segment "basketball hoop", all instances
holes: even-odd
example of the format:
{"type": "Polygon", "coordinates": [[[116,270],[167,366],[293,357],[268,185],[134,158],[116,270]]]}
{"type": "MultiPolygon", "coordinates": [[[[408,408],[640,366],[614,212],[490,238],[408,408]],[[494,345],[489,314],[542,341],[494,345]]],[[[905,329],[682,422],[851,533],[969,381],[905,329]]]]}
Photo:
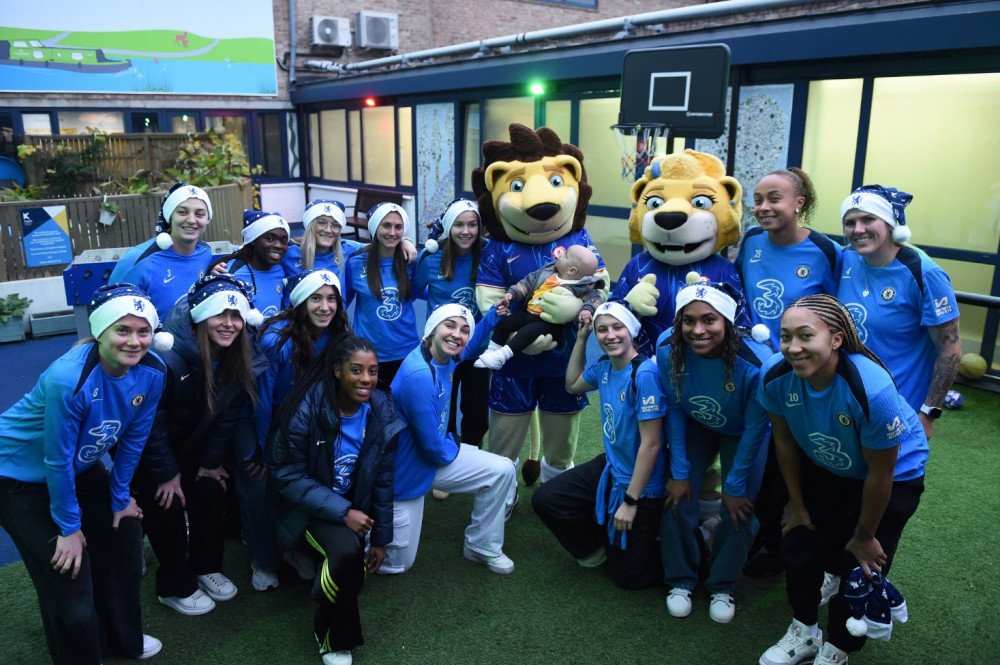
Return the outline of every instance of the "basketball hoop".
{"type": "Polygon", "coordinates": [[[611,126],[621,158],[622,169],[621,176],[624,181],[634,182],[641,176],[655,152],[658,139],[669,136],[669,126],[665,124],[649,123],[643,125],[626,123],[611,126]]]}

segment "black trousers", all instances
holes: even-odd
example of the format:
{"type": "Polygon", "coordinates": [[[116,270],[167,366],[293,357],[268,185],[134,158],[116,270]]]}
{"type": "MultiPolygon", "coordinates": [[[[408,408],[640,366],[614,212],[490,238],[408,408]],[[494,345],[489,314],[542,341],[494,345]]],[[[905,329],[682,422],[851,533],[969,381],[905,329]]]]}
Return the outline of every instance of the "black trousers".
{"type": "Polygon", "coordinates": [[[525,310],[511,314],[501,319],[494,328],[492,339],[495,343],[508,346],[516,353],[523,351],[528,346],[540,335],[551,334],[558,342],[563,328],[563,324],[553,324],[543,321],[540,316],[525,310]],[[512,340],[507,338],[514,333],[518,333],[512,340]]]}
{"type": "MultiPolygon", "coordinates": [[[[781,553],[786,563],[786,593],[796,619],[808,625],[817,624],[820,592],[825,570],[841,576],[840,592],[830,599],[827,640],[846,652],[861,650],[867,638],[851,636],[846,627],[846,620],[852,615],[844,596],[848,575],[859,564],[854,556],[844,548],[853,535],[860,512],[863,480],[841,478],[811,463],[803,457],[801,464],[801,480],[804,502],[816,531],[799,526],[784,536],[781,553]]],[[[924,485],[922,478],[893,483],[890,500],[875,535],[887,556],[887,562],[881,572],[888,575],[905,525],[917,509],[924,485]]]]}
{"type": "Polygon", "coordinates": [[[457,440],[481,448],[483,439],[489,428],[489,419],[488,399],[490,379],[490,369],[474,367],[474,360],[467,360],[458,364],[453,375],[451,401],[448,431],[457,436],[457,440]],[[460,392],[461,424],[461,434],[457,428],[457,409],[460,392]]]}
{"type": "Polygon", "coordinates": [[[360,620],[358,596],[368,573],[364,553],[364,542],[345,525],[317,519],[312,519],[305,534],[307,542],[323,555],[324,562],[313,584],[312,595],[319,605],[314,616],[314,631],[322,649],[326,651],[336,651],[351,650],[364,643],[360,620]]]}
{"type": "Polygon", "coordinates": [[[122,519],[118,529],[113,529],[108,470],[99,462],[76,477],[76,496],[82,515],[82,530],[87,541],[80,572],[75,580],[54,570],[51,563],[59,530],[51,518],[49,493],[45,483],[27,483],[11,479],[0,479],[0,525],[8,533],[24,562],[37,592],[47,644],[53,663],[95,665],[102,663],[102,656],[115,654],[131,658],[141,655],[143,643],[140,592],[142,557],[142,530],[138,520],[131,518],[122,519]]]}
{"type": "Polygon", "coordinates": [[[181,474],[181,485],[186,501],[186,509],[175,496],[169,509],[163,509],[154,498],[159,482],[140,467],[134,474],[132,486],[137,502],[144,512],[143,527],[159,564],[156,574],[156,594],[162,597],[188,597],[198,589],[196,575],[223,571],[225,493],[218,481],[208,478],[195,479],[197,468],[185,468],[181,474]]]}
{"type": "Polygon", "coordinates": [[[574,467],[543,483],[532,495],[532,507],[563,547],[576,559],[585,557],[604,547],[608,560],[609,571],[616,585],[625,589],[637,589],[660,584],[663,575],[658,538],[663,502],[662,498],[640,499],[635,520],[627,536],[627,547],[623,550],[615,543],[609,543],[607,525],[598,525],[595,516],[596,496],[600,479],[606,464],[606,454],[601,454],[590,461],[574,467]]]}

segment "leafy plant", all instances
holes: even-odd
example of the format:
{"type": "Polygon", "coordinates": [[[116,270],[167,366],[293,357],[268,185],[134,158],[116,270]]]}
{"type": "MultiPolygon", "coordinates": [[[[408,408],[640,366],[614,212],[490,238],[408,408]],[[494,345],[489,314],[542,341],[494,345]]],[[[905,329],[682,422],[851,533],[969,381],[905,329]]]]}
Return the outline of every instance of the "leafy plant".
{"type": "Polygon", "coordinates": [[[88,184],[94,182],[98,174],[99,162],[107,141],[107,134],[88,127],[91,134],[86,141],[74,145],[58,144],[49,152],[41,150],[34,146],[20,145],[17,152],[23,159],[37,160],[44,170],[46,184],[54,195],[61,198],[68,198],[85,192],[88,184]]]}
{"type": "Polygon", "coordinates": [[[163,175],[158,172],[147,169],[140,169],[131,176],[127,177],[114,176],[106,181],[101,183],[96,193],[115,194],[146,194],[159,188],[150,186],[151,180],[157,180],[163,175]]]}
{"type": "Polygon", "coordinates": [[[0,298],[0,322],[5,324],[9,322],[11,317],[19,318],[23,317],[28,307],[32,304],[32,299],[20,297],[18,293],[12,293],[4,297],[0,298]]]}
{"type": "Polygon", "coordinates": [[[212,128],[205,132],[191,135],[190,139],[180,147],[175,168],[165,169],[167,173],[179,182],[185,182],[199,186],[217,186],[235,182],[242,184],[245,178],[262,172],[262,166],[251,167],[243,147],[235,135],[228,133],[220,135],[212,128]]]}
{"type": "Polygon", "coordinates": [[[0,188],[0,202],[24,201],[35,200],[46,198],[46,186],[27,185],[26,187],[22,187],[16,183],[12,183],[13,186],[9,188],[0,188]]]}

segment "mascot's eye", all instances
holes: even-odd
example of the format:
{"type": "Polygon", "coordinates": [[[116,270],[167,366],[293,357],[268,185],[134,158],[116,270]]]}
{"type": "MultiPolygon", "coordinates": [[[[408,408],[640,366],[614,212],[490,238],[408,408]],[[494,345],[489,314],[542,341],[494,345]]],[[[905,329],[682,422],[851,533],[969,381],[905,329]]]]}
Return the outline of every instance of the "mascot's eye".
{"type": "Polygon", "coordinates": [[[524,182],[520,180],[513,180],[510,184],[509,188],[511,192],[515,192],[515,193],[523,191],[524,187],[524,182]]]}
{"type": "Polygon", "coordinates": [[[704,195],[694,196],[691,202],[693,207],[700,210],[704,210],[711,209],[714,204],[714,200],[712,197],[704,195]]]}
{"type": "Polygon", "coordinates": [[[662,198],[655,196],[651,196],[645,199],[646,206],[650,210],[655,210],[662,206],[665,202],[662,198]]]}
{"type": "Polygon", "coordinates": [[[564,183],[563,178],[559,175],[552,175],[549,180],[550,185],[553,187],[562,187],[564,183]]]}

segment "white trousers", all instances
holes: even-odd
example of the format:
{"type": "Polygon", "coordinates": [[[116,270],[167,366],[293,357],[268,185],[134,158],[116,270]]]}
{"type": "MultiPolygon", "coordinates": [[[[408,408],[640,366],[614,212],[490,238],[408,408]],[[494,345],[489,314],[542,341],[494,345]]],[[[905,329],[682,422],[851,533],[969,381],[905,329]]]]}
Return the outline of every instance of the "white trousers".
{"type": "MultiPolygon", "coordinates": [[[[455,460],[437,470],[431,488],[454,494],[473,494],[474,500],[470,524],[465,531],[465,547],[488,556],[495,556],[501,553],[504,539],[504,526],[505,508],[514,501],[517,489],[514,463],[509,459],[463,443],[455,460]]],[[[413,499],[394,502],[393,541],[386,548],[387,556],[378,572],[387,574],[404,573],[411,568],[415,560],[419,543],[424,511],[424,496],[413,499]]]]}

